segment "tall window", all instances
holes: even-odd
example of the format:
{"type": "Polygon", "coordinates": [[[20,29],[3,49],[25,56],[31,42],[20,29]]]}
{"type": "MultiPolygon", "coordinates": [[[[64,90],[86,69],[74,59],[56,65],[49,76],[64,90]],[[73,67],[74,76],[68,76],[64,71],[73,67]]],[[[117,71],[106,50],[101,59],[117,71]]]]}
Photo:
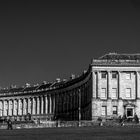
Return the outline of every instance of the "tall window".
{"type": "Polygon", "coordinates": [[[126,79],[129,80],[131,79],[131,73],[126,73],[126,79]]]}
{"type": "Polygon", "coordinates": [[[106,72],[102,72],[101,74],[101,78],[104,79],[106,79],[107,75],[106,72]]]}
{"type": "Polygon", "coordinates": [[[102,116],[106,116],[107,114],[107,106],[102,106],[102,113],[101,111],[102,115],[102,116]]]}
{"type": "Polygon", "coordinates": [[[112,88],[112,98],[117,98],[117,88],[112,88]]]}
{"type": "Polygon", "coordinates": [[[106,98],[106,88],[102,88],[101,91],[101,98],[106,98]]]}
{"type": "Polygon", "coordinates": [[[131,98],[131,88],[126,88],[126,98],[131,98]]]}
{"type": "Polygon", "coordinates": [[[112,79],[116,79],[117,77],[117,73],[116,72],[112,72],[112,79]]]}
{"type": "Polygon", "coordinates": [[[117,106],[113,106],[113,115],[117,115],[117,106]]]}

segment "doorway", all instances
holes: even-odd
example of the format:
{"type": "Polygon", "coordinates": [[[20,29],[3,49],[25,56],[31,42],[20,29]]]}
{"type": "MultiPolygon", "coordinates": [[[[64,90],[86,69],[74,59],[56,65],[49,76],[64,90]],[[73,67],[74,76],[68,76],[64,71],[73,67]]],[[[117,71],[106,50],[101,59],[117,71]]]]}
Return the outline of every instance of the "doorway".
{"type": "Polygon", "coordinates": [[[134,108],[127,108],[126,112],[127,118],[132,118],[134,116],[133,109],[134,108]]]}

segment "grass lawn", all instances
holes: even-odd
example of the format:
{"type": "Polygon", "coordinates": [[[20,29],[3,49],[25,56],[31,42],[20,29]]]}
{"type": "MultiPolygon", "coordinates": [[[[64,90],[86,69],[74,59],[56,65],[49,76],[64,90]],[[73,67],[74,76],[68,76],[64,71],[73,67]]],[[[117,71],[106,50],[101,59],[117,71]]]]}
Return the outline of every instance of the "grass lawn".
{"type": "Polygon", "coordinates": [[[0,130],[0,140],[139,140],[140,138],[140,128],[116,127],[84,127],[82,128],[51,128],[33,129],[26,129],[8,130],[0,130]]]}

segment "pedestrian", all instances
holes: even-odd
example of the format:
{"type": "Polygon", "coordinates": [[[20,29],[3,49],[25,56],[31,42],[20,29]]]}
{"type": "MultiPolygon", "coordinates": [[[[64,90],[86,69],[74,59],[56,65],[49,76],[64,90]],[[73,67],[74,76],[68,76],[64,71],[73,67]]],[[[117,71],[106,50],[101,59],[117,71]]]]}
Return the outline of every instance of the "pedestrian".
{"type": "Polygon", "coordinates": [[[13,129],[12,122],[9,118],[7,121],[7,129],[10,130],[8,129],[12,130],[13,129]]]}

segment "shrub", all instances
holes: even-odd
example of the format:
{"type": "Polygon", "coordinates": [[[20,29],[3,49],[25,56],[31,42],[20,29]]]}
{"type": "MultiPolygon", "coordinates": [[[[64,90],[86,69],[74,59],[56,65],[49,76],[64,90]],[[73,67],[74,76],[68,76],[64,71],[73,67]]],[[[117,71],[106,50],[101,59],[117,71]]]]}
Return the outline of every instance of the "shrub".
{"type": "Polygon", "coordinates": [[[136,123],[139,123],[139,119],[136,113],[135,112],[134,119],[136,123]]]}

